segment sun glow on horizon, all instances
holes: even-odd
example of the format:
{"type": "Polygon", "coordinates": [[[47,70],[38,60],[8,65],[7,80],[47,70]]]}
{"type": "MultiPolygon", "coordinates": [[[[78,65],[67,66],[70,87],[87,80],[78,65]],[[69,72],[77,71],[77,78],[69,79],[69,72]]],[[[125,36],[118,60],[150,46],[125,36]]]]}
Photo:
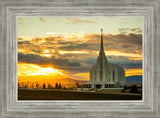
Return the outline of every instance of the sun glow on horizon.
{"type": "Polygon", "coordinates": [[[48,75],[46,76],[51,75],[65,75],[62,73],[63,72],[57,69],[51,68],[53,67],[48,67],[46,68],[38,66],[34,64],[18,64],[18,76],[27,76],[42,75],[48,75]]]}
{"type": "Polygon", "coordinates": [[[51,57],[51,54],[42,54],[42,56],[49,57],[51,57]]]}

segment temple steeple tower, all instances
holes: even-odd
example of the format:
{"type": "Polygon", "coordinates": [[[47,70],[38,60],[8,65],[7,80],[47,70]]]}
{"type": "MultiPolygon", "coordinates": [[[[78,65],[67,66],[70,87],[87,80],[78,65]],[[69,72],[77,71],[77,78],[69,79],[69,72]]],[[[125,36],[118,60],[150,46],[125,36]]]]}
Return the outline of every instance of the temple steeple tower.
{"type": "Polygon", "coordinates": [[[101,43],[100,48],[100,52],[104,52],[103,43],[103,29],[101,29],[101,43]]]}
{"type": "Polygon", "coordinates": [[[102,62],[103,59],[107,60],[105,56],[104,48],[103,43],[103,29],[101,29],[101,41],[100,46],[99,57],[102,62]]]}
{"type": "Polygon", "coordinates": [[[98,66],[99,64],[99,76],[100,74],[99,80],[102,81],[103,81],[105,76],[104,71],[104,70],[106,67],[104,66],[106,66],[105,62],[106,64],[107,59],[106,59],[103,45],[103,29],[101,29],[101,37],[100,50],[99,55],[97,61],[98,66]]]}

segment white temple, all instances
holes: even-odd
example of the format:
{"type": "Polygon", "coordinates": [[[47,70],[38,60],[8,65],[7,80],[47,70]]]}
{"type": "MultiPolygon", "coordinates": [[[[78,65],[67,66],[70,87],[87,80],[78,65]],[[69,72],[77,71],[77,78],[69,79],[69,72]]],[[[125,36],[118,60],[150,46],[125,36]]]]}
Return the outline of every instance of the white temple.
{"type": "Polygon", "coordinates": [[[99,55],[95,66],[94,64],[90,70],[89,75],[90,73],[90,80],[85,86],[85,87],[90,88],[96,89],[97,87],[97,89],[110,88],[121,88],[125,86],[125,73],[124,69],[120,66],[116,64],[109,63],[105,55],[104,49],[103,46],[103,31],[101,28],[101,42],[99,55]]]}

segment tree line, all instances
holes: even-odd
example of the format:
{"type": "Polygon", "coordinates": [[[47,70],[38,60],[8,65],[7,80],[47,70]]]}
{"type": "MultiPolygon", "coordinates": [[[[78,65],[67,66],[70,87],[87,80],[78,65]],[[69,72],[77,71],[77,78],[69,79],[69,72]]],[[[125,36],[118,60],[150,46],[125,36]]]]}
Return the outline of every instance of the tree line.
{"type": "Polygon", "coordinates": [[[59,82],[59,83],[56,82],[55,86],[52,86],[49,82],[48,84],[44,83],[41,85],[37,82],[36,83],[32,83],[29,87],[29,83],[28,82],[26,83],[22,82],[21,85],[19,82],[18,87],[19,88],[35,88],[39,89],[37,88],[48,89],[65,89],[65,86],[61,86],[63,85],[59,82]]]}

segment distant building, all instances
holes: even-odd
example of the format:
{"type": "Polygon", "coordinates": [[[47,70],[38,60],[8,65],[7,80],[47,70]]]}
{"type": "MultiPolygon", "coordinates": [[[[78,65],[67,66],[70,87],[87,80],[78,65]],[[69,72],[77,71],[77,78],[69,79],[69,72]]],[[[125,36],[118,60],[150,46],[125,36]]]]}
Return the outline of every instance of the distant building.
{"type": "Polygon", "coordinates": [[[104,88],[121,88],[125,86],[125,73],[124,69],[120,66],[116,64],[109,63],[105,55],[104,49],[103,46],[103,31],[101,28],[101,39],[100,50],[99,55],[95,66],[94,64],[90,70],[89,74],[90,76],[90,80],[85,86],[85,87],[90,88],[95,88],[93,89],[99,88],[97,89],[104,88]]]}

